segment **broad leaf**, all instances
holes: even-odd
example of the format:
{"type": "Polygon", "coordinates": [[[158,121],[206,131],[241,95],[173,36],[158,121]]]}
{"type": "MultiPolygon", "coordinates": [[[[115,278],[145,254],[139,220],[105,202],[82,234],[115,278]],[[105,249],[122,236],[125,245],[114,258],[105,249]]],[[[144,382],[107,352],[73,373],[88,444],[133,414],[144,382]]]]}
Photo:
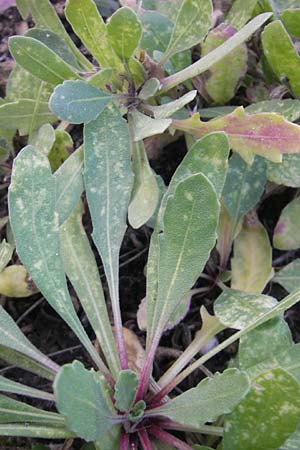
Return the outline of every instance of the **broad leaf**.
{"type": "Polygon", "coordinates": [[[273,244],[275,248],[282,250],[288,250],[295,249],[299,248],[300,244],[300,231],[299,227],[300,219],[300,199],[298,196],[288,204],[282,211],[279,219],[277,223],[274,231],[273,240],[273,244]]]}
{"type": "Polygon", "coordinates": [[[251,390],[244,400],[240,403],[232,414],[226,419],[225,430],[223,445],[224,450],[262,450],[272,450],[276,449],[285,442],[289,435],[295,431],[299,421],[300,406],[299,395],[299,385],[291,375],[281,369],[274,369],[260,375],[253,381],[251,390]]]}
{"type": "Polygon", "coordinates": [[[132,111],[133,125],[133,138],[135,142],[137,142],[147,137],[163,133],[167,128],[171,125],[172,121],[171,119],[154,119],[136,110],[132,111]]]}
{"type": "Polygon", "coordinates": [[[98,88],[87,83],[88,82],[77,80],[79,81],[67,81],[57,87],[52,94],[50,101],[50,107],[53,112],[62,119],[76,124],[89,122],[97,118],[104,109],[112,100],[112,96],[100,91],[98,88]]]}
{"type": "Polygon", "coordinates": [[[133,405],[139,381],[139,379],[135,372],[128,370],[122,370],[119,374],[115,387],[115,391],[114,395],[115,401],[115,408],[123,412],[129,412],[133,405]]]}
{"type": "Polygon", "coordinates": [[[233,26],[234,28],[239,29],[246,24],[248,20],[252,18],[253,12],[258,0],[247,0],[247,3],[243,0],[235,0],[232,5],[226,17],[226,22],[233,26]]]}
{"type": "Polygon", "coordinates": [[[14,36],[9,39],[9,49],[18,64],[38,78],[48,83],[55,85],[59,84],[68,79],[77,79],[81,77],[60,57],[41,42],[30,37],[18,36],[14,36]]]}
{"type": "Polygon", "coordinates": [[[73,212],[60,228],[60,232],[61,252],[65,271],[75,290],[87,316],[92,326],[112,374],[116,377],[120,369],[120,367],[113,334],[109,319],[97,264],[82,223],[83,206],[80,202],[73,212]]]}
{"type": "Polygon", "coordinates": [[[232,113],[220,118],[207,122],[199,120],[199,114],[194,114],[191,118],[184,120],[173,120],[172,125],[174,128],[188,132],[197,137],[201,137],[209,132],[218,131],[224,131],[227,133],[230,145],[232,149],[238,152],[247,160],[252,160],[255,153],[275,162],[281,162],[282,157],[282,153],[298,153],[300,150],[300,127],[287,121],[282,117],[274,113],[268,113],[246,114],[243,107],[239,107],[232,113]]]}
{"type": "Polygon", "coordinates": [[[200,427],[206,422],[210,422],[214,421],[221,415],[230,413],[235,407],[245,396],[248,392],[250,387],[247,375],[235,369],[227,369],[222,374],[218,373],[212,378],[207,378],[201,381],[196,387],[191,389],[165,404],[153,410],[153,413],[149,410],[148,415],[162,415],[180,424],[195,428],[200,427]]]}
{"type": "Polygon", "coordinates": [[[100,374],[93,371],[89,371],[84,368],[83,364],[75,360],[72,364],[67,364],[63,366],[55,381],[54,386],[57,408],[66,418],[67,424],[70,430],[76,433],[76,435],[88,441],[93,441],[100,438],[104,434],[108,432],[115,425],[114,420],[117,416],[110,398],[109,388],[104,379],[100,374]]]}
{"type": "Polygon", "coordinates": [[[132,9],[126,7],[118,9],[109,19],[107,27],[107,30],[110,42],[117,55],[121,58],[122,61],[127,61],[132,55],[138,46],[142,35],[142,26],[137,16],[132,9]]]}
{"type": "Polygon", "coordinates": [[[284,116],[286,120],[293,122],[297,121],[300,116],[300,100],[292,99],[278,99],[274,100],[267,100],[251,104],[245,108],[245,112],[253,114],[253,113],[268,112],[275,112],[284,116]]]}
{"type": "Polygon", "coordinates": [[[105,371],[103,363],[84,330],[77,316],[67,287],[62,260],[60,254],[60,247],[58,221],[58,216],[55,210],[55,180],[51,173],[50,165],[46,156],[36,151],[34,147],[28,145],[18,155],[14,162],[11,184],[9,190],[9,205],[10,221],[15,239],[18,256],[30,274],[36,285],[50,304],[72,329],[89,352],[99,367],[105,371]]]}
{"type": "MultiPolygon", "coordinates": [[[[289,34],[293,36],[295,38],[300,38],[300,28],[299,24],[300,16],[300,10],[299,8],[297,9],[287,9],[281,12],[280,17],[280,18],[289,34]]],[[[297,6],[300,6],[300,2],[299,5],[297,6]]]]}
{"type": "Polygon", "coordinates": [[[288,264],[275,274],[273,281],[278,283],[284,287],[287,292],[291,292],[295,290],[300,290],[300,260],[297,259],[288,264]]]}
{"type": "Polygon", "coordinates": [[[230,328],[243,329],[264,314],[269,311],[277,305],[277,300],[272,297],[260,294],[260,295],[245,293],[231,289],[226,290],[219,296],[214,304],[214,311],[220,322],[230,328]]]}
{"type": "Polygon", "coordinates": [[[14,249],[12,245],[8,243],[7,243],[5,239],[3,239],[0,245],[0,274],[7,265],[11,259],[13,254],[14,249]]]}
{"type": "Polygon", "coordinates": [[[277,184],[295,188],[300,186],[300,154],[285,154],[280,164],[267,161],[267,176],[268,180],[277,184]]]}
{"type": "Polygon", "coordinates": [[[38,98],[43,102],[48,102],[50,96],[53,90],[53,86],[37,78],[29,72],[17,64],[16,64],[11,72],[10,72],[6,87],[6,99],[12,102],[18,100],[27,99],[34,100],[38,98]]]}
{"type": "Polygon", "coordinates": [[[182,108],[187,104],[189,103],[196,97],[197,91],[193,90],[184,95],[176,100],[157,106],[147,105],[147,108],[150,109],[153,114],[155,119],[162,119],[171,117],[174,113],[182,108]]]}
{"type": "Polygon", "coordinates": [[[54,401],[55,400],[53,394],[39,390],[11,380],[2,376],[0,376],[0,391],[3,392],[12,393],[30,397],[42,399],[50,401],[54,401]]]}

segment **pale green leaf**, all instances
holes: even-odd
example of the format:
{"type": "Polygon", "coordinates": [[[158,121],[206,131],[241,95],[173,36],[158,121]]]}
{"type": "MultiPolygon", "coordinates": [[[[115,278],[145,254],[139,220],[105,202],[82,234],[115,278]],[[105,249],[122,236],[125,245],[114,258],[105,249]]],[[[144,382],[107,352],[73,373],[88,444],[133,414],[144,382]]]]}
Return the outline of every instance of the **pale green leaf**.
{"type": "Polygon", "coordinates": [[[282,211],[279,219],[277,223],[274,231],[273,240],[273,244],[275,248],[282,250],[287,250],[296,249],[300,247],[300,230],[299,226],[300,222],[300,199],[298,196],[288,204],[282,211]]]}
{"type": "Polygon", "coordinates": [[[12,437],[13,436],[28,437],[50,439],[63,439],[75,437],[75,435],[65,427],[61,426],[61,427],[56,426],[54,427],[45,423],[44,425],[28,424],[23,424],[13,423],[11,424],[0,424],[0,435],[12,437]]]}
{"type": "Polygon", "coordinates": [[[227,289],[217,299],[214,304],[214,311],[220,322],[230,328],[243,329],[259,318],[267,312],[273,309],[277,304],[277,300],[272,297],[260,294],[252,294],[234,290],[232,289],[227,289]]]}
{"type": "Polygon", "coordinates": [[[109,319],[97,264],[82,223],[83,206],[81,202],[67,220],[63,224],[60,228],[60,232],[61,252],[65,271],[75,290],[87,316],[92,326],[108,365],[114,377],[118,374],[120,367],[113,334],[109,319]]]}
{"type": "Polygon", "coordinates": [[[50,101],[50,107],[53,112],[62,119],[76,124],[89,122],[97,118],[109,102],[112,102],[112,96],[100,90],[84,81],[79,80],[77,81],[67,81],[57,87],[52,94],[50,101]]]}
{"type": "MultiPolygon", "coordinates": [[[[147,10],[152,10],[157,11],[167,16],[172,20],[175,20],[179,9],[183,1],[184,0],[166,0],[162,3],[161,0],[143,0],[143,7],[147,10]]],[[[121,0],[121,3],[125,1],[121,0]]]]}
{"type": "Polygon", "coordinates": [[[300,290],[300,260],[297,259],[288,264],[275,274],[273,281],[278,283],[284,287],[286,291],[291,292],[295,290],[300,290]]]}
{"type": "Polygon", "coordinates": [[[123,412],[129,412],[133,405],[136,393],[137,388],[139,383],[139,379],[135,372],[128,370],[122,370],[119,374],[116,382],[114,395],[115,401],[115,407],[119,410],[123,412]]]}
{"type": "Polygon", "coordinates": [[[295,431],[292,435],[290,435],[283,445],[281,446],[279,450],[298,450],[300,446],[300,430],[295,431]]]}
{"type": "Polygon", "coordinates": [[[247,0],[246,2],[243,0],[234,0],[234,1],[226,17],[226,22],[233,26],[234,28],[239,29],[246,24],[248,20],[252,18],[253,12],[258,0],[247,0]]]}
{"type": "Polygon", "coordinates": [[[60,129],[55,129],[55,139],[53,144],[48,154],[48,158],[50,163],[51,170],[54,172],[68,159],[70,150],[73,150],[73,141],[71,135],[65,131],[60,129]]]}
{"type": "MultiPolygon", "coordinates": [[[[292,122],[297,121],[300,117],[300,100],[294,99],[278,99],[274,100],[268,100],[255,103],[250,105],[245,108],[246,112],[251,114],[255,113],[264,112],[275,112],[280,114],[284,116],[288,120],[292,122]]],[[[283,156],[288,156],[287,154],[283,156]]],[[[294,156],[293,154],[289,156],[294,156]]]]}
{"type": "Polygon", "coordinates": [[[295,188],[300,186],[300,154],[284,154],[283,158],[281,163],[274,163],[270,161],[267,161],[267,176],[268,180],[277,184],[295,188]]]}
{"type": "Polygon", "coordinates": [[[154,409],[153,412],[149,411],[147,415],[162,415],[180,424],[195,428],[200,427],[206,422],[210,421],[214,421],[221,415],[230,413],[235,407],[245,396],[248,392],[250,387],[249,380],[246,374],[241,372],[236,369],[227,369],[222,374],[218,373],[212,378],[206,378],[200,382],[197,386],[178,396],[162,406],[154,409]]]}
{"type": "Polygon", "coordinates": [[[136,110],[132,111],[133,125],[133,137],[135,142],[139,141],[147,137],[163,133],[167,128],[171,125],[172,121],[171,119],[154,119],[136,110]]]}
{"type": "Polygon", "coordinates": [[[147,108],[149,108],[153,114],[155,119],[162,119],[171,117],[175,112],[179,110],[192,101],[195,97],[197,93],[197,91],[193,90],[184,95],[176,100],[163,104],[159,106],[155,106],[147,105],[147,108]]]}
{"type": "Polygon", "coordinates": [[[16,298],[21,298],[30,296],[38,291],[31,281],[28,273],[24,266],[20,265],[14,265],[14,264],[6,267],[0,274],[0,293],[5,296],[16,298]]]}
{"type": "Polygon", "coordinates": [[[3,239],[0,245],[0,272],[4,271],[3,270],[7,265],[11,259],[13,254],[14,249],[13,246],[6,242],[5,239],[3,239]]]}
{"type": "Polygon", "coordinates": [[[285,442],[289,435],[295,431],[299,421],[300,406],[299,393],[299,386],[293,377],[283,370],[278,368],[263,373],[253,380],[251,390],[244,400],[240,403],[232,414],[226,419],[223,446],[224,450],[263,450],[272,450],[276,449],[285,442]]]}
{"type": "Polygon", "coordinates": [[[48,102],[50,96],[53,90],[53,85],[43,82],[38,78],[33,75],[22,67],[15,63],[14,69],[10,72],[6,87],[6,99],[12,102],[19,100],[26,99],[35,100],[38,96],[42,102],[48,102]],[[41,83],[43,83],[42,90],[41,87],[41,83]]]}
{"type": "Polygon", "coordinates": [[[18,64],[38,78],[48,83],[55,85],[59,84],[68,79],[78,79],[80,77],[71,66],[64,62],[65,61],[45,45],[39,41],[30,37],[18,36],[14,36],[9,39],[9,49],[18,64]]]}
{"type": "Polygon", "coordinates": [[[18,155],[14,162],[11,184],[9,190],[9,205],[10,221],[15,239],[18,256],[31,276],[36,285],[50,304],[72,329],[81,341],[101,369],[105,370],[103,363],[84,330],[77,316],[67,287],[62,260],[60,254],[60,246],[58,220],[58,215],[55,209],[55,179],[52,175],[49,162],[46,156],[36,151],[34,147],[28,145],[18,155]]]}
{"type": "MultiPolygon", "coordinates": [[[[300,38],[300,28],[299,24],[300,18],[300,10],[299,8],[297,9],[287,9],[281,12],[280,16],[279,16],[289,34],[293,36],[295,38],[300,38]]],[[[300,7],[300,2],[299,5],[300,7]]]]}
{"type": "Polygon", "coordinates": [[[93,75],[87,80],[89,84],[90,84],[97,87],[98,89],[103,90],[107,90],[106,86],[111,84],[112,83],[112,79],[114,75],[114,70],[110,68],[105,68],[101,70],[100,70],[93,75]]]}
{"type": "Polygon", "coordinates": [[[154,96],[158,89],[160,85],[160,83],[158,79],[156,78],[151,78],[145,82],[138,96],[140,99],[145,100],[154,96]]]}
{"type": "Polygon", "coordinates": [[[142,28],[141,23],[133,10],[128,7],[122,7],[117,10],[109,19],[107,26],[107,30],[110,42],[117,55],[125,62],[130,58],[138,46],[142,35],[142,28]]]}
{"type": "Polygon", "coordinates": [[[99,438],[110,430],[115,425],[114,421],[117,417],[112,402],[111,402],[109,389],[103,377],[98,373],[86,370],[81,362],[75,361],[71,364],[67,364],[63,366],[54,383],[54,388],[58,410],[66,417],[67,424],[70,430],[76,433],[76,435],[88,441],[93,441],[99,438]]]}
{"type": "Polygon", "coordinates": [[[49,124],[45,124],[39,128],[33,137],[31,141],[31,143],[37,150],[41,152],[45,155],[48,155],[55,141],[55,131],[53,127],[49,124]]]}
{"type": "Polygon", "coordinates": [[[50,401],[55,401],[54,395],[25,385],[8,379],[2,376],[0,376],[0,391],[10,393],[17,394],[30,397],[42,399],[50,401]]]}

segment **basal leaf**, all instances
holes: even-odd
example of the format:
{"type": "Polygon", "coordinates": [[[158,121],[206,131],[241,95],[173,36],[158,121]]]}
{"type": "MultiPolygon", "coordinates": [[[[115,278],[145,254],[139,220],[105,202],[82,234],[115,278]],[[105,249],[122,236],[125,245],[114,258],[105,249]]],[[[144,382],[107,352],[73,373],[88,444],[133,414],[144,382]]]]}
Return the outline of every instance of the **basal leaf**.
{"type": "Polygon", "coordinates": [[[0,424],[0,436],[8,436],[10,437],[15,436],[28,437],[48,439],[63,439],[75,437],[75,435],[71,432],[64,426],[56,427],[46,424],[41,425],[31,424],[23,424],[13,423],[11,424],[0,424]]]}
{"type": "Polygon", "coordinates": [[[261,450],[272,450],[276,449],[285,442],[289,435],[295,431],[299,421],[300,402],[299,401],[299,386],[293,377],[283,370],[278,368],[265,372],[253,380],[251,390],[244,400],[240,403],[231,415],[226,419],[223,446],[224,450],[261,450]]]}
{"type": "Polygon", "coordinates": [[[250,293],[261,293],[274,274],[272,267],[272,249],[267,232],[254,214],[245,219],[242,229],[234,241],[234,256],[231,260],[231,267],[232,275],[231,288],[250,293]]]}
{"type": "Polygon", "coordinates": [[[233,26],[234,28],[239,29],[247,23],[249,19],[251,19],[253,15],[253,12],[258,1],[259,0],[249,0],[246,2],[242,0],[235,0],[232,5],[226,17],[226,22],[233,26]]]}
{"type": "Polygon", "coordinates": [[[200,43],[204,38],[211,26],[212,14],[212,4],[210,0],[200,0],[196,2],[192,0],[183,0],[183,1],[177,15],[174,28],[167,48],[163,59],[166,60],[176,53],[190,48],[195,45],[200,43]]]}
{"type": "Polygon", "coordinates": [[[84,368],[83,364],[75,360],[72,364],[67,364],[63,366],[55,381],[54,386],[57,408],[66,418],[67,424],[70,430],[76,433],[76,435],[88,441],[95,441],[110,430],[116,425],[114,421],[117,417],[112,403],[110,399],[109,389],[104,379],[100,374],[93,371],[89,371],[84,368]]]}
{"type": "Polygon", "coordinates": [[[58,216],[55,210],[55,180],[51,173],[50,165],[46,156],[36,151],[34,147],[28,145],[18,155],[14,162],[11,184],[9,190],[9,205],[10,221],[15,239],[18,256],[30,274],[33,280],[48,302],[73,330],[101,369],[105,370],[104,366],[82,326],[77,316],[67,287],[62,260],[60,254],[60,244],[59,237],[58,216]]]}
{"type": "Polygon", "coordinates": [[[269,311],[277,305],[277,300],[272,297],[260,294],[261,295],[247,293],[230,289],[226,290],[219,296],[214,304],[214,311],[220,322],[230,328],[240,329],[244,329],[255,320],[268,311],[269,311]]]}
{"type": "Polygon", "coordinates": [[[163,133],[167,128],[171,125],[172,121],[171,119],[159,119],[161,120],[154,119],[136,110],[132,112],[133,124],[133,136],[135,143],[147,137],[163,133]]]}
{"type": "Polygon", "coordinates": [[[0,274],[10,261],[13,254],[14,249],[12,245],[8,243],[7,243],[5,239],[3,239],[0,245],[0,274]]]}
{"type": "Polygon", "coordinates": [[[288,264],[275,274],[273,281],[278,283],[284,287],[287,292],[292,292],[292,291],[300,289],[300,260],[297,259],[288,264]]]}
{"type": "Polygon", "coordinates": [[[300,28],[299,24],[300,16],[300,10],[299,8],[295,9],[290,8],[292,9],[287,9],[281,12],[280,16],[279,16],[289,34],[293,36],[295,38],[300,38],[300,28]]]}
{"type": "Polygon", "coordinates": [[[194,114],[191,118],[184,120],[173,120],[172,125],[173,127],[190,133],[196,137],[201,137],[207,133],[215,131],[224,131],[227,133],[230,145],[232,149],[240,153],[244,158],[249,159],[253,153],[260,155],[275,162],[281,162],[282,157],[282,153],[298,153],[300,150],[299,139],[300,141],[300,127],[287,121],[282,117],[274,113],[259,113],[249,115],[245,113],[243,107],[239,107],[232,113],[220,118],[207,122],[199,121],[199,114],[194,114]]]}
{"type": "Polygon", "coordinates": [[[53,394],[36,389],[14,381],[8,379],[3,376],[0,376],[0,391],[3,392],[10,393],[36,398],[52,401],[54,401],[55,400],[53,394]]]}
{"type": "Polygon", "coordinates": [[[9,49],[18,64],[38,78],[48,83],[55,85],[59,84],[68,79],[79,79],[80,77],[71,66],[68,65],[63,59],[41,42],[30,37],[18,36],[14,36],[9,39],[9,49]]]}
{"type": "Polygon", "coordinates": [[[295,249],[299,248],[300,244],[300,231],[299,227],[300,219],[300,198],[297,197],[288,204],[282,211],[279,219],[277,223],[274,231],[273,240],[273,244],[275,248],[282,250],[288,250],[295,249]]]}
{"type": "Polygon", "coordinates": [[[195,97],[197,93],[197,91],[193,90],[184,95],[176,100],[166,103],[163,104],[159,106],[155,106],[147,105],[147,109],[148,107],[153,113],[155,119],[162,119],[171,117],[175,112],[179,110],[192,101],[195,97]]]}
{"type": "Polygon", "coordinates": [[[280,164],[267,161],[267,176],[268,180],[277,184],[281,184],[285,186],[292,187],[300,187],[300,154],[285,154],[280,164]]]}
{"type": "Polygon", "coordinates": [[[245,396],[248,392],[250,387],[249,380],[246,374],[234,369],[227,369],[222,374],[218,373],[212,378],[207,378],[203,380],[195,387],[173,399],[164,405],[154,409],[152,414],[150,409],[147,415],[162,415],[180,424],[195,428],[200,427],[206,422],[214,421],[220,416],[231,412],[245,396]]]}
{"type": "MultiPolygon", "coordinates": [[[[245,74],[247,67],[247,62],[248,56],[246,44],[241,44],[226,57],[218,63],[212,66],[207,74],[204,74],[204,86],[207,93],[214,103],[221,104],[227,103],[234,95],[239,81],[245,74]]],[[[222,23],[211,31],[208,34],[202,46],[202,56],[206,55],[211,51],[216,48],[236,33],[234,28],[226,23],[222,23]]]]}
{"type": "Polygon", "coordinates": [[[119,374],[115,387],[115,391],[114,395],[115,401],[115,407],[119,410],[123,412],[129,412],[133,405],[139,381],[139,379],[135,372],[128,370],[122,370],[119,374]]]}
{"type": "Polygon", "coordinates": [[[91,85],[84,81],[79,80],[77,81],[68,81],[57,87],[52,94],[50,101],[50,107],[52,111],[62,119],[74,123],[87,123],[97,118],[109,102],[112,102],[112,96],[91,85]]]}
{"type": "Polygon", "coordinates": [[[116,54],[120,57],[122,61],[127,61],[131,57],[138,46],[142,35],[142,26],[137,16],[131,8],[127,7],[122,7],[117,10],[109,19],[107,26],[107,30],[110,42],[116,54]]]}
{"type": "Polygon", "coordinates": [[[279,80],[282,81],[286,78],[295,96],[300,96],[300,82],[298,74],[300,69],[300,58],[289,35],[280,21],[275,21],[266,26],[262,34],[262,38],[263,50],[268,62],[279,80]]]}
{"type": "Polygon", "coordinates": [[[61,252],[65,271],[75,290],[95,333],[109,367],[114,377],[118,374],[120,367],[113,334],[108,315],[104,295],[97,265],[82,223],[83,206],[80,202],[73,212],[60,228],[60,232],[61,252]]]}

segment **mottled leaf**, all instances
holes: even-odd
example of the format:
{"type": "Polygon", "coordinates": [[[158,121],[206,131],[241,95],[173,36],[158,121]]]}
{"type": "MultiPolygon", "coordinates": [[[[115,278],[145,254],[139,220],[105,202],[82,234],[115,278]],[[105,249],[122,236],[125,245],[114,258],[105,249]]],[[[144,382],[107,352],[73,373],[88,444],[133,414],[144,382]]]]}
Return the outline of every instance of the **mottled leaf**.
{"type": "Polygon", "coordinates": [[[88,441],[93,441],[98,439],[115,425],[114,420],[117,416],[110,398],[108,385],[100,374],[93,371],[86,370],[81,362],[75,360],[73,363],[64,365],[55,380],[54,387],[57,408],[66,418],[68,428],[78,436],[88,441]]]}
{"type": "Polygon", "coordinates": [[[297,9],[287,9],[281,12],[280,17],[280,18],[289,34],[293,36],[295,38],[300,38],[300,27],[299,23],[300,19],[300,10],[299,8],[297,9]]]}
{"type": "Polygon", "coordinates": [[[48,393],[25,385],[11,380],[0,375],[0,391],[3,392],[16,394],[29,397],[42,399],[50,401],[55,401],[53,394],[48,393]]]}
{"type": "Polygon", "coordinates": [[[49,124],[45,124],[39,128],[33,137],[31,141],[31,143],[37,150],[41,152],[45,155],[48,155],[55,141],[55,131],[53,127],[49,124]]]}
{"type": "Polygon", "coordinates": [[[270,161],[267,161],[267,176],[268,180],[277,184],[286,186],[291,187],[300,187],[300,154],[284,154],[283,158],[281,163],[274,163],[270,161]]]}
{"type": "Polygon", "coordinates": [[[55,85],[59,84],[68,79],[77,79],[81,77],[60,57],[41,42],[30,37],[18,36],[14,36],[9,39],[9,49],[18,64],[38,78],[48,83],[55,85]]]}
{"type": "Polygon", "coordinates": [[[50,96],[53,90],[53,86],[50,84],[44,82],[33,75],[22,67],[15,63],[14,69],[10,72],[6,87],[6,99],[13,102],[17,100],[27,99],[34,100],[39,97],[41,102],[48,102],[50,96]]]}
{"type": "Polygon", "coordinates": [[[172,121],[171,119],[154,119],[136,110],[132,112],[133,124],[133,137],[135,142],[139,141],[147,137],[162,133],[171,125],[172,121]]]}
{"type": "Polygon", "coordinates": [[[79,81],[67,81],[57,87],[52,94],[50,101],[50,107],[53,112],[62,119],[74,123],[87,123],[97,118],[109,102],[112,102],[112,96],[87,83],[88,82],[77,80],[79,81]]]}
{"type": "Polygon", "coordinates": [[[115,407],[119,410],[123,412],[129,412],[133,405],[139,381],[138,377],[134,371],[128,370],[122,370],[119,374],[117,381],[116,381],[114,397],[115,399],[115,407]]]}
{"type": "Polygon", "coordinates": [[[258,0],[247,0],[247,3],[243,0],[234,0],[234,1],[226,17],[226,22],[233,26],[234,28],[239,29],[246,24],[248,20],[252,18],[253,12],[258,0]]]}
{"type": "Polygon", "coordinates": [[[282,250],[287,250],[296,249],[300,247],[300,230],[299,226],[300,222],[300,199],[298,196],[288,204],[282,211],[279,219],[277,223],[274,231],[273,240],[273,244],[275,248],[282,250]]]}
{"type": "Polygon", "coordinates": [[[153,113],[155,119],[162,119],[171,117],[175,112],[179,110],[192,101],[195,97],[197,93],[197,91],[193,90],[184,95],[176,100],[157,106],[147,105],[147,109],[148,107],[153,113]]]}
{"type": "Polygon", "coordinates": [[[223,446],[224,450],[262,450],[272,450],[276,449],[285,442],[289,435],[295,431],[299,421],[300,404],[299,397],[299,385],[291,375],[281,369],[274,369],[262,374],[253,380],[251,390],[244,400],[240,403],[232,414],[226,419],[223,446]]]}
{"type": "Polygon", "coordinates": [[[288,264],[275,274],[273,281],[278,283],[284,287],[286,291],[291,292],[300,289],[300,260],[297,259],[288,264]]]}
{"type": "Polygon", "coordinates": [[[268,100],[255,103],[250,105],[245,108],[246,112],[251,114],[255,113],[266,112],[275,112],[282,115],[286,120],[293,122],[297,121],[300,117],[300,100],[292,99],[277,99],[275,100],[268,100]]]}
{"type": "Polygon", "coordinates": [[[117,10],[109,19],[107,26],[107,30],[110,42],[116,53],[120,57],[122,61],[127,61],[132,55],[139,44],[142,33],[142,26],[137,16],[131,8],[123,7],[117,10]]]}
{"type": "Polygon", "coordinates": [[[0,274],[7,265],[11,259],[13,254],[14,249],[12,245],[5,241],[7,240],[3,239],[0,245],[0,274]]]}

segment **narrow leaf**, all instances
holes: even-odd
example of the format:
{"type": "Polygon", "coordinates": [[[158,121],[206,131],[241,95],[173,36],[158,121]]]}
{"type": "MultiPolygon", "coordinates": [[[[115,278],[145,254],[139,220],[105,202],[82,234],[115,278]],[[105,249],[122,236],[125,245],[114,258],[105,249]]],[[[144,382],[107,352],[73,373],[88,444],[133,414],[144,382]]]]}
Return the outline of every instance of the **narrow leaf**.
{"type": "Polygon", "coordinates": [[[196,97],[197,91],[193,90],[184,95],[176,100],[163,104],[159,106],[155,106],[147,105],[147,109],[148,107],[154,115],[155,120],[156,119],[162,119],[171,117],[174,113],[182,108],[187,104],[189,103],[196,97]]]}
{"type": "Polygon", "coordinates": [[[137,142],[147,137],[163,133],[167,128],[171,125],[172,121],[171,119],[163,119],[157,120],[150,117],[136,110],[132,112],[133,124],[134,125],[133,134],[134,141],[137,142]]]}
{"type": "Polygon", "coordinates": [[[296,259],[276,273],[273,281],[278,283],[284,287],[287,292],[291,292],[295,290],[300,290],[300,260],[296,259]]]}
{"type": "Polygon", "coordinates": [[[123,412],[129,412],[133,405],[139,381],[139,379],[135,372],[128,370],[122,370],[119,374],[115,387],[115,391],[114,395],[115,401],[115,407],[119,410],[123,412]]]}
{"type": "Polygon", "coordinates": [[[248,0],[246,3],[242,0],[235,0],[232,5],[226,17],[226,22],[233,26],[234,28],[239,29],[246,24],[248,20],[252,18],[253,12],[258,0],[248,0]]]}
{"type": "Polygon", "coordinates": [[[0,436],[8,436],[10,437],[15,436],[28,437],[50,439],[62,439],[75,437],[75,435],[71,432],[64,426],[58,427],[53,427],[45,423],[44,425],[28,424],[21,424],[15,423],[9,424],[0,424],[0,436]]]}
{"type": "Polygon", "coordinates": [[[8,243],[7,243],[5,239],[3,239],[0,245],[0,272],[2,272],[9,262],[10,261],[13,254],[14,249],[12,245],[8,243]]]}
{"type": "Polygon", "coordinates": [[[48,393],[16,382],[8,379],[2,376],[0,376],[0,391],[3,392],[12,393],[30,397],[42,399],[50,401],[54,401],[55,400],[53,394],[48,393]]]}
{"type": "Polygon", "coordinates": [[[300,232],[299,228],[300,218],[300,198],[297,197],[288,204],[282,211],[279,219],[277,223],[274,231],[273,240],[273,244],[275,248],[282,250],[288,250],[295,249],[299,248],[300,244],[300,232]]]}

